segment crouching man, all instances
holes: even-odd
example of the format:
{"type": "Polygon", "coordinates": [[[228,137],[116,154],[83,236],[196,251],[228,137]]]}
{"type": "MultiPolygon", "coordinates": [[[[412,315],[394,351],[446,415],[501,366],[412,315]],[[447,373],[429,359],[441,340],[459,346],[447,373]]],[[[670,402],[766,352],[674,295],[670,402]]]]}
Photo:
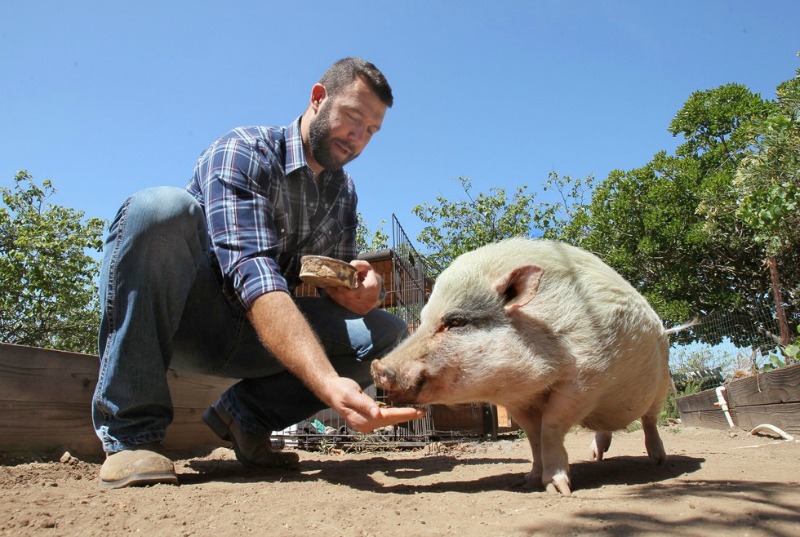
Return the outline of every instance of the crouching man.
{"type": "Polygon", "coordinates": [[[393,105],[392,91],[383,74],[372,63],[351,57],[335,63],[312,88],[308,109],[288,127],[240,127],[219,138],[201,155],[186,190],[166,187],[143,190],[127,199],[112,222],[105,247],[100,287],[103,312],[99,337],[100,371],[92,408],[93,423],[107,456],[100,472],[101,487],[112,488],[155,483],[178,483],[173,464],[159,448],[174,414],[165,373],[169,369],[241,379],[204,413],[203,419],[220,438],[231,441],[238,460],[249,467],[296,467],[298,454],[271,449],[269,434],[306,418],[325,407],[331,407],[359,432],[420,417],[420,412],[410,408],[382,409],[361,390],[370,383],[370,362],[392,349],[407,333],[404,321],[378,308],[384,287],[368,262],[356,260],[357,198],[353,182],[342,167],[358,156],[382,125],[386,110],[393,105]],[[302,255],[324,255],[351,262],[357,268],[359,284],[356,289],[332,288],[325,297],[293,298],[302,255]]]}

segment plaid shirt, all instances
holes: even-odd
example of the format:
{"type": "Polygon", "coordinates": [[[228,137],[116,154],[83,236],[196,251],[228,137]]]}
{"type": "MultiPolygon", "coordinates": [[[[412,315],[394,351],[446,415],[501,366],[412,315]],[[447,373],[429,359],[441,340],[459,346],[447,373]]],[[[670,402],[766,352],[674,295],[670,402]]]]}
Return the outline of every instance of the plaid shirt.
{"type": "Polygon", "coordinates": [[[227,296],[248,311],[258,296],[274,291],[292,292],[299,283],[300,256],[305,255],[325,255],[349,262],[356,258],[357,198],[353,181],[345,171],[322,172],[316,181],[304,157],[299,118],[287,127],[239,127],[218,139],[201,155],[187,189],[203,207],[210,241],[210,250],[227,296]]]}

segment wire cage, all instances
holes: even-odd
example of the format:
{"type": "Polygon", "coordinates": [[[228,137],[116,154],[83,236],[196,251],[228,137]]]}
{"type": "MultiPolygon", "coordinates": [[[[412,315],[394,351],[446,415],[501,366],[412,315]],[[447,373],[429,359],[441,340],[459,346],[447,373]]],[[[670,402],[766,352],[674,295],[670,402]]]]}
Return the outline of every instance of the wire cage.
{"type": "MultiPolygon", "coordinates": [[[[421,312],[433,285],[430,269],[426,261],[415,249],[396,217],[392,214],[392,248],[363,254],[359,258],[366,259],[383,278],[387,294],[381,307],[405,320],[411,334],[419,325],[421,312]]],[[[273,435],[273,443],[277,445],[295,445],[302,448],[317,449],[332,446],[371,446],[386,444],[395,447],[423,445],[429,442],[434,432],[433,415],[429,408],[425,418],[384,428],[367,435],[361,434],[349,429],[344,419],[331,409],[326,409],[303,421],[273,435]]],[[[379,402],[386,401],[383,393],[372,386],[364,391],[379,402]]],[[[304,284],[297,291],[298,296],[315,295],[316,290],[304,284]]]]}

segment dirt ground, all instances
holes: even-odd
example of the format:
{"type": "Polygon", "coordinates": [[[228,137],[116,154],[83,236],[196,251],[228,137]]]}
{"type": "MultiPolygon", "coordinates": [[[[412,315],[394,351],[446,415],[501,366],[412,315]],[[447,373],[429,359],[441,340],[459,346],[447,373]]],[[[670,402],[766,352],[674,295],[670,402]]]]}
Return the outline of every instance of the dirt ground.
{"type": "Polygon", "coordinates": [[[678,425],[662,429],[662,437],[671,459],[665,467],[652,466],[645,455],[641,431],[616,433],[606,460],[590,463],[589,450],[592,433],[583,429],[568,433],[566,443],[572,464],[573,496],[564,497],[514,486],[531,463],[527,441],[516,439],[446,445],[436,443],[418,451],[324,452],[299,450],[302,465],[299,471],[252,471],[239,466],[229,449],[219,448],[195,457],[176,460],[181,486],[157,486],[106,491],[97,486],[98,461],[70,460],[29,462],[5,456],[0,467],[0,535],[112,535],[207,536],[246,535],[404,536],[649,535],[707,536],[711,535],[800,536],[800,442],[678,425]]]}

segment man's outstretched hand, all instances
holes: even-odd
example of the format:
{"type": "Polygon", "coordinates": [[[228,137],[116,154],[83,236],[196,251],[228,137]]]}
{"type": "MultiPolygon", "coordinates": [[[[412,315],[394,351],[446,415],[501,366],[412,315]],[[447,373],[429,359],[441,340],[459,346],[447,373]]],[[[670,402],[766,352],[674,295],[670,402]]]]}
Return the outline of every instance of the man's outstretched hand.
{"type": "Polygon", "coordinates": [[[328,393],[332,395],[330,403],[332,408],[338,412],[347,422],[350,427],[361,433],[369,433],[377,428],[422,418],[426,415],[423,410],[414,408],[392,408],[382,407],[365,393],[361,389],[355,381],[343,377],[339,377],[331,382],[328,393]]]}

